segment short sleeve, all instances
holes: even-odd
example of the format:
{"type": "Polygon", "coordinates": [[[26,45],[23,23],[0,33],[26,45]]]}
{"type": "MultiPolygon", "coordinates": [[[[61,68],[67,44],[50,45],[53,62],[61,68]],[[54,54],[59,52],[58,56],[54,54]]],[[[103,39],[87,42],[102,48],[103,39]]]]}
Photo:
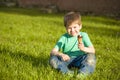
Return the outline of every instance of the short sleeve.
{"type": "Polygon", "coordinates": [[[86,47],[91,46],[93,45],[87,33],[83,33],[82,37],[83,35],[83,42],[86,47]]]}
{"type": "Polygon", "coordinates": [[[59,49],[57,50],[62,50],[64,46],[65,40],[64,36],[60,37],[60,38],[57,42],[54,48],[59,49]]]}

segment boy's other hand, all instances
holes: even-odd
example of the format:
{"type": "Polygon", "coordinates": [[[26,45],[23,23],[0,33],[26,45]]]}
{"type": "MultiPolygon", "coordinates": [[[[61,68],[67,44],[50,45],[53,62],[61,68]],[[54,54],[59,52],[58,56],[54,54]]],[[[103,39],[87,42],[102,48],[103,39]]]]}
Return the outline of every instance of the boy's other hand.
{"type": "Polygon", "coordinates": [[[70,57],[69,56],[65,54],[61,54],[61,57],[63,61],[69,61],[70,59],[70,57]]]}

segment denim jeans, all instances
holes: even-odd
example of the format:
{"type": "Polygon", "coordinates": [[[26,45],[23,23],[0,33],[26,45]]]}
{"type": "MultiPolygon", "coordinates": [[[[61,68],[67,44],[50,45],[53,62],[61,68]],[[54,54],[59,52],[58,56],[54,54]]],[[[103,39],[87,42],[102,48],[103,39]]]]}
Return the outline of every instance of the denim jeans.
{"type": "Polygon", "coordinates": [[[54,68],[61,71],[62,73],[66,73],[69,72],[71,67],[75,67],[78,68],[78,73],[88,74],[93,73],[96,65],[96,59],[95,54],[89,53],[87,54],[81,55],[75,58],[70,58],[70,60],[68,61],[63,61],[60,57],[56,56],[51,56],[50,59],[50,65],[54,68]]]}

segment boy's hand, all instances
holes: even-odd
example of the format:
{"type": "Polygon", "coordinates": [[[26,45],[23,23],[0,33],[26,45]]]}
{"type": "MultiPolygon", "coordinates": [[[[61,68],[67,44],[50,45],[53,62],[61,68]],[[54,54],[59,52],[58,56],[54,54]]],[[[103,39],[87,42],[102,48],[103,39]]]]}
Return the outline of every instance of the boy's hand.
{"type": "Polygon", "coordinates": [[[78,46],[78,48],[82,51],[84,51],[84,47],[85,48],[83,43],[79,43],[78,46]]]}
{"type": "Polygon", "coordinates": [[[61,59],[62,57],[63,61],[69,61],[70,59],[70,57],[69,56],[65,54],[61,54],[61,59]]]}

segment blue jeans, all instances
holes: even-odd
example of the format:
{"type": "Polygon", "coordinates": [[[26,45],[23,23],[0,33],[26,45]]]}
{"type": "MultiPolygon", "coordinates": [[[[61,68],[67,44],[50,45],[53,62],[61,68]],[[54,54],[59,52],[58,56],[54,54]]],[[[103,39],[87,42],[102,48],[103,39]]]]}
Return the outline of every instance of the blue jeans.
{"type": "Polygon", "coordinates": [[[69,72],[71,67],[75,67],[78,68],[78,73],[88,74],[93,73],[96,65],[96,59],[95,54],[90,53],[92,54],[89,53],[87,54],[81,55],[75,58],[72,58],[68,61],[67,62],[62,60],[60,57],[56,56],[51,56],[50,59],[50,65],[54,68],[61,71],[62,73],[66,73],[69,72]]]}

